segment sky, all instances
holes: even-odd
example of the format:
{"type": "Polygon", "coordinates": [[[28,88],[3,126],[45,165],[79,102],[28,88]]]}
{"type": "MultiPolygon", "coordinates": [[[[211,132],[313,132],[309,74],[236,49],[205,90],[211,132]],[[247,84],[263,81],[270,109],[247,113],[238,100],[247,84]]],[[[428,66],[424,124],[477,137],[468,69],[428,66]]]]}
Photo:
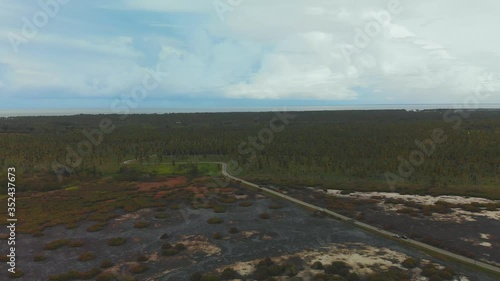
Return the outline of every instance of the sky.
{"type": "Polygon", "coordinates": [[[500,103],[500,39],[495,29],[500,25],[500,1],[406,0],[173,0],[48,0],[32,1],[0,0],[0,110],[30,109],[101,108],[231,108],[282,106],[310,106],[388,104],[447,104],[466,105],[500,103]]]}

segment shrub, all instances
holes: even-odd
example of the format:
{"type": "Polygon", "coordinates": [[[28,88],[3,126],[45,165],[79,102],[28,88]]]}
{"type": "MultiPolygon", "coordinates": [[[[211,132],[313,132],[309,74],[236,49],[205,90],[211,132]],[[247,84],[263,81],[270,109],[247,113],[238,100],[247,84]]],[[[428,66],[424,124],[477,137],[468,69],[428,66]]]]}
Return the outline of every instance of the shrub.
{"type": "Polygon", "coordinates": [[[92,260],[96,258],[95,254],[92,252],[86,252],[81,254],[80,253],[78,260],[81,261],[88,261],[92,260]]]}
{"type": "Polygon", "coordinates": [[[15,273],[9,273],[9,277],[12,278],[19,278],[23,276],[24,274],[24,272],[22,270],[16,269],[15,273]]]}
{"type": "Polygon", "coordinates": [[[45,260],[46,258],[47,257],[42,254],[37,254],[33,257],[33,261],[36,262],[40,262],[45,260]]]}
{"type": "Polygon", "coordinates": [[[284,207],[279,204],[275,203],[274,203],[270,205],[269,204],[269,209],[281,209],[284,207]]]}
{"type": "Polygon", "coordinates": [[[86,243],[82,240],[72,240],[74,241],[70,241],[68,244],[69,247],[75,247],[73,248],[80,247],[81,247],[86,243]]]}
{"type": "Polygon", "coordinates": [[[80,279],[80,272],[72,270],[65,273],[60,274],[56,275],[49,276],[49,281],[64,281],[75,280],[80,279]]]}
{"type": "Polygon", "coordinates": [[[157,219],[165,219],[169,217],[169,215],[165,213],[158,213],[153,216],[157,219]]]}
{"type": "Polygon", "coordinates": [[[210,224],[220,224],[224,222],[224,220],[220,218],[216,217],[211,217],[213,218],[210,218],[206,221],[210,224]]]}
{"type": "Polygon", "coordinates": [[[193,274],[192,274],[190,278],[190,281],[202,281],[203,275],[201,272],[197,272],[193,274]]]}
{"type": "Polygon", "coordinates": [[[165,256],[173,256],[177,254],[179,252],[173,248],[169,249],[166,249],[162,251],[162,255],[165,256]]]}
{"type": "Polygon", "coordinates": [[[248,207],[254,205],[250,202],[246,201],[243,201],[239,203],[239,206],[246,207],[248,207]]]}
{"type": "Polygon", "coordinates": [[[145,221],[138,221],[134,223],[134,228],[145,228],[149,226],[150,225],[149,222],[145,221]]]}
{"type": "Polygon", "coordinates": [[[270,217],[271,216],[267,213],[261,213],[259,216],[259,218],[264,219],[269,219],[270,217]]]}
{"type": "Polygon", "coordinates": [[[110,260],[105,260],[100,263],[100,267],[106,269],[104,268],[108,268],[114,265],[112,261],[110,260]]]}
{"type": "Polygon", "coordinates": [[[409,268],[415,268],[417,265],[417,261],[413,258],[408,258],[406,259],[401,263],[403,267],[411,269],[409,268]]]}
{"type": "Polygon", "coordinates": [[[330,265],[325,267],[325,272],[329,274],[336,274],[344,277],[348,275],[350,271],[351,267],[344,262],[340,261],[335,261],[330,265]]]}
{"type": "Polygon", "coordinates": [[[430,277],[429,280],[430,281],[443,281],[443,279],[438,275],[434,275],[430,277]]]}
{"type": "Polygon", "coordinates": [[[321,262],[317,261],[313,263],[311,267],[313,269],[318,270],[322,270],[323,268],[323,264],[321,262]]]}
{"type": "Polygon", "coordinates": [[[67,245],[70,241],[66,239],[61,239],[63,240],[56,240],[49,243],[44,246],[44,249],[47,250],[53,250],[58,249],[67,245]]]}
{"type": "Polygon", "coordinates": [[[222,213],[226,212],[226,208],[223,206],[218,205],[214,207],[213,206],[213,211],[216,213],[222,213]]]}
{"type": "Polygon", "coordinates": [[[146,265],[138,263],[134,264],[129,267],[129,271],[134,274],[139,274],[144,272],[149,269],[146,265]]]}
{"type": "Polygon", "coordinates": [[[237,199],[233,196],[224,196],[219,198],[219,201],[223,203],[234,203],[236,200],[237,199]]]}
{"type": "Polygon", "coordinates": [[[96,277],[96,281],[111,281],[115,280],[115,275],[109,272],[103,272],[96,277]]]}
{"type": "Polygon", "coordinates": [[[186,249],[186,247],[183,243],[180,243],[176,244],[174,248],[178,251],[182,251],[186,249]]]}
{"type": "Polygon", "coordinates": [[[218,240],[222,239],[222,234],[218,232],[217,232],[213,234],[213,238],[218,240]]]}
{"type": "Polygon", "coordinates": [[[221,275],[221,279],[224,280],[228,280],[237,279],[239,276],[237,272],[231,268],[226,268],[222,271],[221,275]]]}
{"type": "Polygon", "coordinates": [[[90,232],[96,232],[102,230],[106,224],[106,223],[101,222],[87,228],[87,231],[90,232]]]}
{"type": "Polygon", "coordinates": [[[171,249],[172,247],[172,245],[170,243],[166,242],[162,245],[162,247],[160,248],[165,249],[171,249]]]}
{"type": "Polygon", "coordinates": [[[92,270],[80,272],[75,270],[71,270],[65,273],[50,276],[49,279],[51,281],[59,281],[80,280],[88,280],[93,279],[102,271],[96,268],[93,268],[92,270]]]}
{"type": "Polygon", "coordinates": [[[118,246],[123,245],[126,241],[126,239],[121,237],[114,237],[116,238],[112,238],[107,241],[107,244],[110,246],[118,246]]]}
{"type": "Polygon", "coordinates": [[[203,281],[220,281],[221,279],[218,275],[210,273],[203,275],[202,280],[203,281]]]}
{"type": "Polygon", "coordinates": [[[101,271],[101,270],[97,268],[94,268],[90,270],[85,272],[81,272],[79,278],[79,279],[88,280],[93,279],[102,272],[101,271]]]}
{"type": "Polygon", "coordinates": [[[235,227],[231,227],[229,231],[229,233],[234,234],[238,233],[239,231],[239,229],[235,227]]]}
{"type": "Polygon", "coordinates": [[[146,255],[142,254],[141,254],[137,257],[137,261],[140,262],[144,262],[148,260],[149,259],[146,255]]]}

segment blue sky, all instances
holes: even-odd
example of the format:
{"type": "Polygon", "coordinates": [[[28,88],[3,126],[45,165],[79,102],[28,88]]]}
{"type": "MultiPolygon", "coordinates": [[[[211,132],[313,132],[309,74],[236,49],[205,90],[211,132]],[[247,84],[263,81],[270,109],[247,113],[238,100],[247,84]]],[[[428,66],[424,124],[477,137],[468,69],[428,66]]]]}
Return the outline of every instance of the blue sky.
{"type": "Polygon", "coordinates": [[[130,95],[154,71],[165,74],[154,89],[148,89],[143,98],[133,104],[135,108],[195,108],[352,105],[361,104],[446,104],[499,103],[500,40],[493,29],[500,24],[497,13],[500,9],[500,2],[492,0],[478,2],[458,1],[363,0],[355,1],[285,0],[266,1],[262,0],[122,0],[99,1],[91,0],[52,0],[30,1],[0,0],[0,109],[48,108],[110,108],[114,102],[130,95]]]}

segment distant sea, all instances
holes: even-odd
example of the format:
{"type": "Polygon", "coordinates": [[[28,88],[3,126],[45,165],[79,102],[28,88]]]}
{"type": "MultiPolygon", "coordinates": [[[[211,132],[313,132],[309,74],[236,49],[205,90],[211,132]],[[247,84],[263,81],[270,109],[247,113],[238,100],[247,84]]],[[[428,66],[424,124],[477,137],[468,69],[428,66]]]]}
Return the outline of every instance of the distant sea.
{"type": "MultiPolygon", "coordinates": [[[[154,114],[177,113],[226,112],[255,112],[278,111],[329,111],[352,110],[406,110],[410,111],[421,110],[444,109],[449,109],[462,108],[461,104],[372,104],[368,105],[349,105],[327,106],[294,106],[272,107],[225,107],[217,108],[213,107],[199,108],[142,108],[131,110],[130,114],[154,114]]],[[[0,109],[0,117],[33,116],[65,116],[83,114],[113,114],[112,110],[108,108],[97,109],[93,108],[53,109],[0,109]]],[[[500,104],[480,104],[474,109],[500,109],[500,104]]]]}

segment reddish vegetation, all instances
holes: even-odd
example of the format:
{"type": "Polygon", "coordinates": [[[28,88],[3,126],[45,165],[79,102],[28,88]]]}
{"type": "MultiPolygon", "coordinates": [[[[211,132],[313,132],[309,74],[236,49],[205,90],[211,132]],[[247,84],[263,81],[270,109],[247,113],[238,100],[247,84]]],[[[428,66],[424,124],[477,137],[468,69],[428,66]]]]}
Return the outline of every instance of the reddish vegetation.
{"type": "Polygon", "coordinates": [[[184,176],[179,176],[181,177],[172,178],[165,181],[155,182],[142,182],[137,184],[138,187],[140,191],[151,191],[152,189],[156,189],[164,187],[169,187],[167,188],[175,187],[186,184],[187,180],[184,176]]]}
{"type": "Polygon", "coordinates": [[[185,185],[187,182],[187,181],[186,177],[182,176],[174,178],[172,178],[167,181],[167,185],[168,187],[172,187],[181,185],[185,185]]]}
{"type": "Polygon", "coordinates": [[[158,191],[154,197],[154,199],[160,199],[162,198],[170,192],[167,191],[159,191],[159,193],[158,191]]]}

